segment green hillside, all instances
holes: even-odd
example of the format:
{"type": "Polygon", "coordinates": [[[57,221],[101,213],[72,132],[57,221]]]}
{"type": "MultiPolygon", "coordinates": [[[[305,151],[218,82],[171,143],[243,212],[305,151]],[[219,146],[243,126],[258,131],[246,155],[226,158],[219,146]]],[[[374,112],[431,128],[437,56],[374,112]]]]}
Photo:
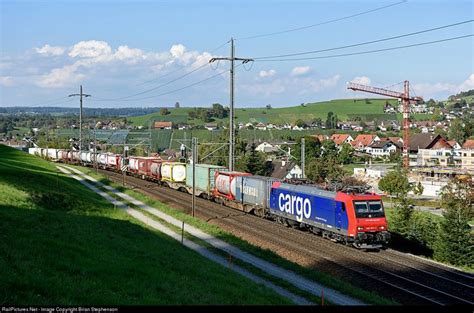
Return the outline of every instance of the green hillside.
{"type": "Polygon", "coordinates": [[[114,208],[111,204],[73,179],[56,171],[54,164],[0,144],[0,304],[45,305],[60,304],[64,305],[177,304],[284,304],[289,303],[271,291],[204,258],[161,233],[155,232],[132,220],[122,211],[114,208]]]}
{"type": "MultiPolygon", "coordinates": [[[[350,117],[357,115],[367,120],[376,119],[393,119],[395,115],[386,114],[382,111],[386,101],[396,104],[397,100],[377,99],[369,99],[369,103],[366,103],[365,99],[339,99],[330,101],[313,103],[309,103],[304,106],[298,106],[268,109],[264,108],[236,108],[235,113],[236,121],[245,123],[250,122],[279,123],[277,124],[291,123],[301,119],[308,122],[315,118],[326,119],[327,113],[331,111],[336,114],[340,120],[346,120],[350,117]]],[[[188,112],[193,108],[169,108],[170,114],[164,116],[158,111],[152,114],[128,118],[134,124],[148,126],[149,120],[164,121],[171,121],[177,123],[193,123],[197,125],[201,125],[205,122],[196,119],[188,120],[188,112]]],[[[227,121],[227,118],[222,120],[218,119],[214,122],[227,121]]],[[[401,117],[396,115],[398,119],[401,117]]]]}

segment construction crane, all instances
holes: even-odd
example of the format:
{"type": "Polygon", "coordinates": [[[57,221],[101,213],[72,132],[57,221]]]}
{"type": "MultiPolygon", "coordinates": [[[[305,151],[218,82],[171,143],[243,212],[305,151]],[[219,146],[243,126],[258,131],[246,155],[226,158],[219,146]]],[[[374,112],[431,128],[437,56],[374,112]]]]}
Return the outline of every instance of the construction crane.
{"type": "Polygon", "coordinates": [[[410,104],[416,103],[421,100],[423,100],[422,97],[410,97],[409,92],[409,81],[405,80],[404,83],[404,92],[399,92],[385,89],[349,82],[347,88],[355,91],[362,91],[370,93],[382,95],[399,99],[402,101],[403,111],[403,165],[406,170],[409,166],[409,116],[410,110],[409,108],[410,104]]]}

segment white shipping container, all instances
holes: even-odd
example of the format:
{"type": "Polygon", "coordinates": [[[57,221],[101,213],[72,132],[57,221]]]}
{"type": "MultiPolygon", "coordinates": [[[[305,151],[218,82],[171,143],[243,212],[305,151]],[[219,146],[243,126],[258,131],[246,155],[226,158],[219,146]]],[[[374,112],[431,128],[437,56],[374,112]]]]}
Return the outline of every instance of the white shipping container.
{"type": "Polygon", "coordinates": [[[107,154],[103,153],[102,153],[100,154],[99,155],[99,159],[98,159],[100,164],[105,165],[107,164],[107,154]]]}
{"type": "Polygon", "coordinates": [[[236,192],[235,180],[233,176],[219,174],[216,178],[215,184],[217,189],[221,194],[230,195],[235,196],[236,192]]]}
{"type": "Polygon", "coordinates": [[[174,182],[181,182],[185,181],[186,175],[186,168],[185,164],[181,163],[173,163],[169,162],[171,163],[163,163],[161,167],[161,173],[162,179],[167,180],[174,182]]]}

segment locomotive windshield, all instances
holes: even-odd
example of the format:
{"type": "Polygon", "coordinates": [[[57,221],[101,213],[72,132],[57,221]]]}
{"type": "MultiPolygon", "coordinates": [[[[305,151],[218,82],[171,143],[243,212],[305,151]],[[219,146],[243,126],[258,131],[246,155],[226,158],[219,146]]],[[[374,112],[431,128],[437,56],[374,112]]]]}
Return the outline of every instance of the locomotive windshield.
{"type": "Polygon", "coordinates": [[[357,218],[365,218],[380,217],[384,217],[384,214],[382,205],[381,201],[354,201],[354,205],[355,213],[357,218]]]}

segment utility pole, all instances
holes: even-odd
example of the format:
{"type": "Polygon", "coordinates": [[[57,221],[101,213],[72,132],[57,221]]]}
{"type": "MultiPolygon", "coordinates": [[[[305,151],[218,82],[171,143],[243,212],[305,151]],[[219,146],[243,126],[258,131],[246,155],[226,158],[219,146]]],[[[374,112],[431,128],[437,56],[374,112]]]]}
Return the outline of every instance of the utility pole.
{"type": "Polygon", "coordinates": [[[305,171],[305,138],[302,138],[301,141],[301,162],[302,178],[306,178],[305,171]]]}
{"type": "Polygon", "coordinates": [[[196,175],[195,168],[196,164],[198,161],[198,155],[197,146],[198,138],[194,137],[192,139],[192,149],[193,173],[192,192],[192,215],[194,218],[195,212],[195,183],[196,175]]]}
{"type": "Polygon", "coordinates": [[[97,156],[97,152],[96,145],[97,147],[96,136],[96,129],[97,123],[95,123],[94,126],[94,164],[96,171],[97,174],[98,172],[97,156]]]}
{"type": "Polygon", "coordinates": [[[82,149],[82,113],[83,101],[83,97],[88,97],[92,96],[88,94],[83,94],[82,87],[82,85],[80,85],[80,93],[78,94],[70,94],[69,97],[76,96],[80,96],[80,114],[79,116],[80,120],[79,124],[80,124],[79,145],[79,151],[83,150],[82,149]]]}
{"type": "Polygon", "coordinates": [[[230,40],[231,45],[230,58],[210,58],[209,64],[219,60],[226,60],[231,62],[230,71],[230,109],[229,116],[230,120],[229,127],[230,130],[229,135],[229,170],[232,171],[234,170],[234,147],[235,143],[234,136],[234,78],[235,80],[234,63],[236,61],[242,61],[242,64],[244,64],[255,60],[248,58],[237,58],[233,55],[235,55],[234,39],[232,37],[230,40]]]}

